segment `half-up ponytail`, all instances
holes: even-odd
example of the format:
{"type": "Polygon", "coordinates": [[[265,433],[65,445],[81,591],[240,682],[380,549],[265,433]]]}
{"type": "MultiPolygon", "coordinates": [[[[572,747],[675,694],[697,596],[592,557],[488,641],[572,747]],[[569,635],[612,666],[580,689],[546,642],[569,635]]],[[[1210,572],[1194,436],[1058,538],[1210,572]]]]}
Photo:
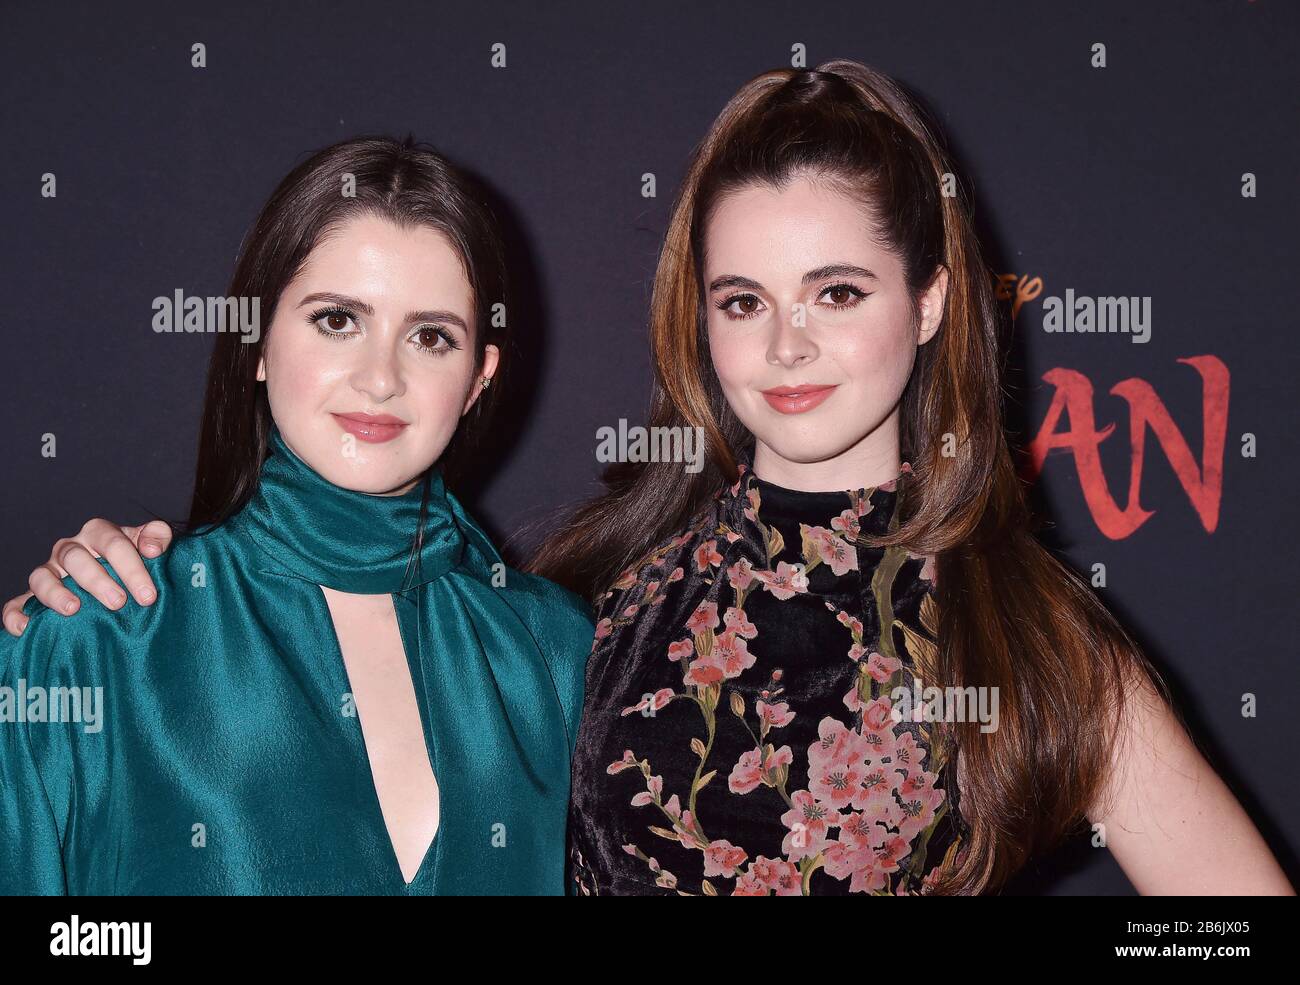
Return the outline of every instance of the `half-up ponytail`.
{"type": "Polygon", "coordinates": [[[942,266],[950,273],[943,323],[935,337],[920,349],[901,403],[900,453],[915,473],[899,500],[900,529],[870,542],[936,556],[939,620],[930,686],[997,688],[1000,726],[985,734],[978,723],[935,723],[956,749],[962,813],[970,828],[970,842],[939,875],[936,894],[993,892],[1030,857],[1052,848],[1099,804],[1111,766],[1125,702],[1135,687],[1168,696],[1164,682],[1083,580],[1051,555],[1033,536],[1032,522],[1002,423],[998,308],[971,220],[970,200],[933,124],[894,80],[857,62],[833,60],[814,71],[785,69],[766,73],[747,83],[722,111],[697,149],[673,208],[654,283],[650,324],[656,374],[650,425],[704,428],[707,452],[703,470],[686,475],[673,463],[632,463],[610,467],[607,493],[580,508],[544,543],[530,568],[595,599],[626,569],[682,528],[722,487],[737,480],[736,455],[754,441],[726,404],[708,354],[700,263],[703,233],[714,205],[729,191],[751,184],[779,185],[800,174],[828,181],[863,203],[881,242],[901,260],[910,294],[917,298],[942,266]]]}

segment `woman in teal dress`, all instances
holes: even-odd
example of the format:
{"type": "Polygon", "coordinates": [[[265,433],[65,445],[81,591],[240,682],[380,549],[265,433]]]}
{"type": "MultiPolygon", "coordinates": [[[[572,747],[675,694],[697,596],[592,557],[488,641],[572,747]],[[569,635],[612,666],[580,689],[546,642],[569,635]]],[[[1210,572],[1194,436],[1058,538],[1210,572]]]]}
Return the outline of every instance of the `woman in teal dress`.
{"type": "Polygon", "coordinates": [[[210,370],[196,488],[187,531],[165,555],[146,562],[159,595],[153,605],[118,613],[89,605],[67,620],[32,601],[25,634],[0,638],[0,892],[41,894],[561,894],[570,767],[592,630],[587,603],[551,582],[510,569],[446,485],[483,423],[506,331],[491,309],[504,293],[500,246],[491,215],[467,180],[426,147],[364,137],[320,151],[286,177],[258,219],[238,263],[230,297],[259,299],[269,329],[245,323],[218,336],[210,370]],[[399,641],[415,700],[430,779],[391,766],[405,761],[382,716],[402,704],[382,697],[389,682],[370,681],[368,704],[351,675],[382,664],[385,639],[399,641]],[[401,865],[390,829],[413,814],[435,831],[425,850],[401,865]],[[380,767],[397,793],[381,804],[380,767]],[[388,734],[383,749],[367,749],[370,737],[388,734]],[[352,196],[338,191],[349,175],[356,183],[352,196]]]}

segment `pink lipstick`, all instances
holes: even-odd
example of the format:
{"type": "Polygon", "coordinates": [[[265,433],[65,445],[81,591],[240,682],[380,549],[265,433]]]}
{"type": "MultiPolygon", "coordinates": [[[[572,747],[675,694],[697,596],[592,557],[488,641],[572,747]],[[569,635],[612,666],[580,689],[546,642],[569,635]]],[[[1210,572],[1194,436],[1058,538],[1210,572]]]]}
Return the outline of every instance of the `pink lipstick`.
{"type": "Polygon", "coordinates": [[[797,414],[812,410],[829,397],[837,385],[810,385],[801,386],[783,386],[760,391],[771,407],[784,414],[797,414]]]}
{"type": "Polygon", "coordinates": [[[361,413],[331,414],[343,430],[368,443],[383,443],[398,437],[409,424],[393,415],[370,415],[361,413]]]}

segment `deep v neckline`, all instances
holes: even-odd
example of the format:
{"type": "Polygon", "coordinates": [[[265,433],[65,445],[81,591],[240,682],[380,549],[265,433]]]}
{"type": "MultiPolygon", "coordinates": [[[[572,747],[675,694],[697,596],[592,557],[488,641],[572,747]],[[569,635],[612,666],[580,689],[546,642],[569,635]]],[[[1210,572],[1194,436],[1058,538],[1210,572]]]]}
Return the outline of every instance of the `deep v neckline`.
{"type": "Polygon", "coordinates": [[[413,604],[397,595],[389,595],[411,686],[414,694],[425,754],[433,777],[438,799],[438,820],[434,831],[410,880],[406,879],[396,845],[389,830],[370,757],[370,751],[341,641],[328,598],[317,585],[319,598],[328,624],[333,650],[334,666],[341,682],[352,697],[357,723],[356,730],[347,732],[358,752],[367,781],[369,812],[387,848],[386,856],[399,884],[407,892],[422,883],[435,862],[440,836],[445,826],[444,798],[436,744],[433,739],[423,670],[418,659],[418,621],[416,640],[408,640],[407,629],[403,626],[402,606],[413,604]]]}

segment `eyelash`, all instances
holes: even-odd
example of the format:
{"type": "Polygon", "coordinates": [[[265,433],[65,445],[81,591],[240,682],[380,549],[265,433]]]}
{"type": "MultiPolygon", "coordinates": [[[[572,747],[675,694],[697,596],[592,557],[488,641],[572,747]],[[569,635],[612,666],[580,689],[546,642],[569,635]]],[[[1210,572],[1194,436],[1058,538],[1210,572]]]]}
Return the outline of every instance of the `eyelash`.
{"type": "MultiPolygon", "coordinates": [[[[332,315],[340,315],[356,321],[355,313],[348,309],[336,306],[316,310],[307,317],[308,323],[316,327],[319,333],[326,338],[336,341],[346,338],[344,334],[327,330],[319,324],[322,319],[332,315]]],[[[461,344],[457,341],[452,332],[442,326],[420,326],[420,328],[432,327],[447,344],[445,348],[436,347],[415,343],[417,349],[437,355],[461,348],[461,344]]]]}
{"type": "MultiPolygon", "coordinates": [[[[846,283],[838,283],[829,285],[819,292],[819,296],[833,290],[840,289],[848,290],[853,296],[852,300],[844,303],[829,305],[833,310],[846,310],[854,307],[869,295],[854,285],[846,283]]],[[[749,293],[741,293],[732,295],[714,305],[733,320],[743,320],[754,317],[762,312],[756,311],[745,314],[734,314],[726,310],[739,299],[756,297],[749,293]]]]}

